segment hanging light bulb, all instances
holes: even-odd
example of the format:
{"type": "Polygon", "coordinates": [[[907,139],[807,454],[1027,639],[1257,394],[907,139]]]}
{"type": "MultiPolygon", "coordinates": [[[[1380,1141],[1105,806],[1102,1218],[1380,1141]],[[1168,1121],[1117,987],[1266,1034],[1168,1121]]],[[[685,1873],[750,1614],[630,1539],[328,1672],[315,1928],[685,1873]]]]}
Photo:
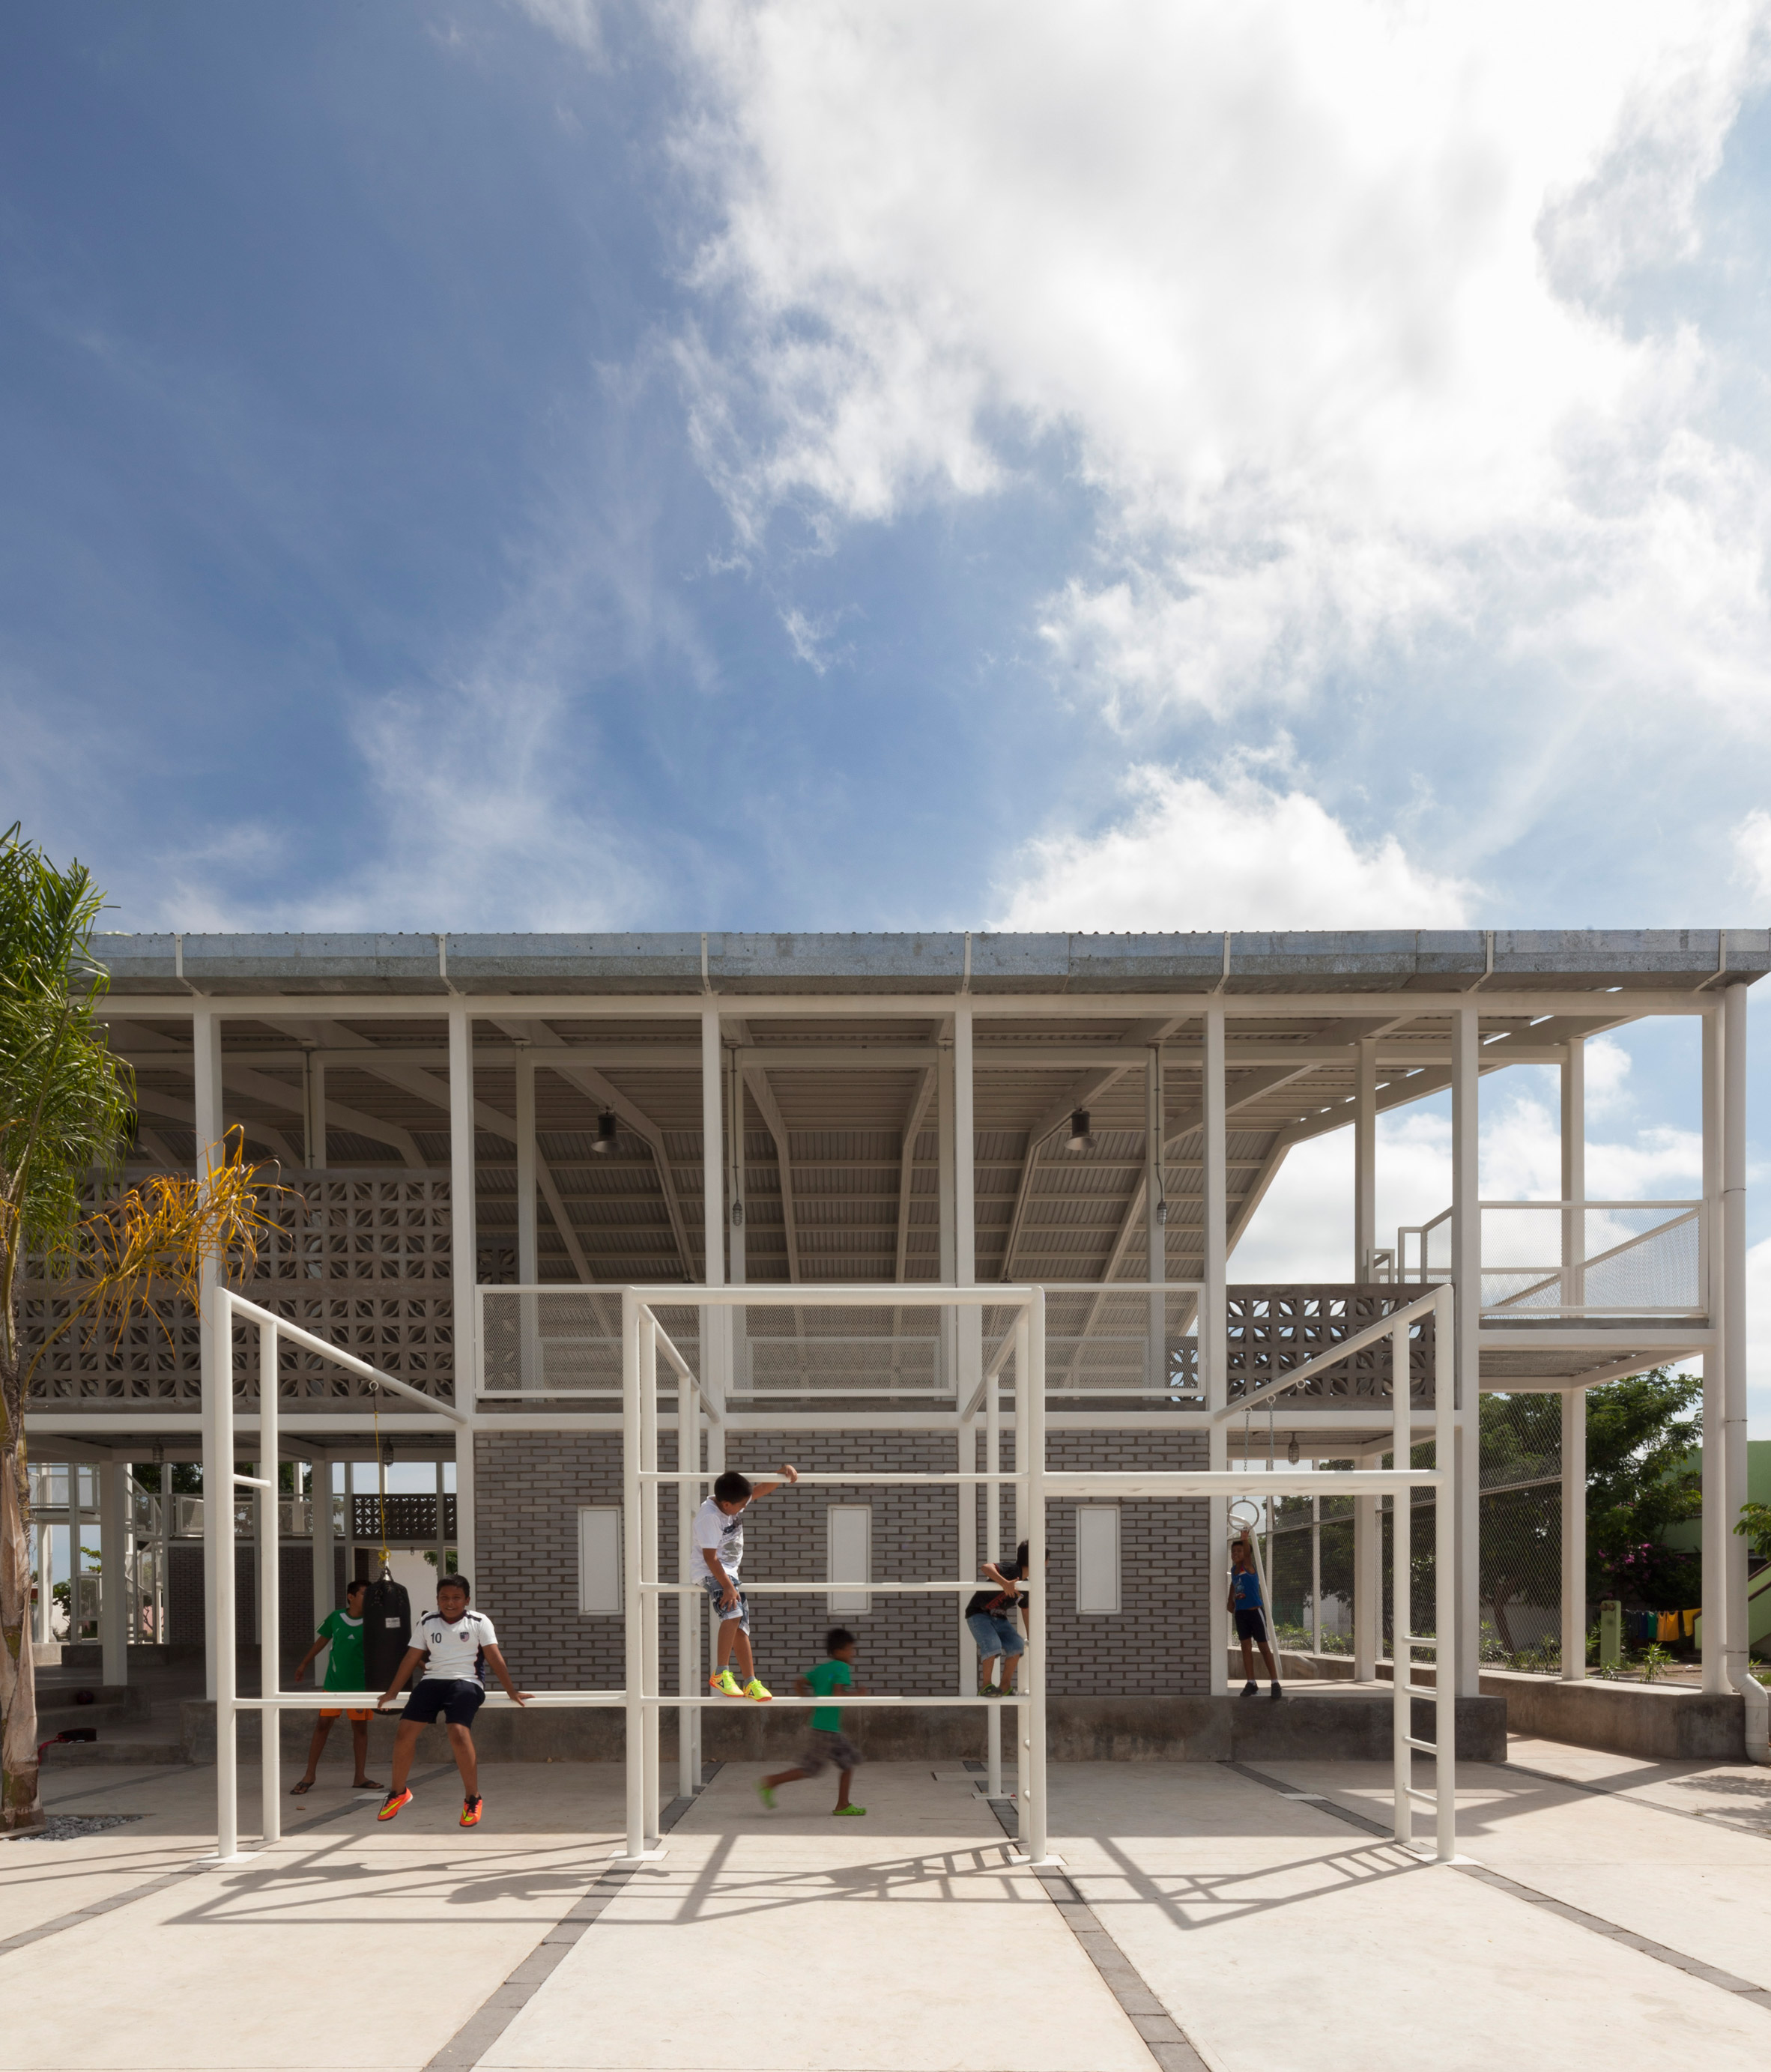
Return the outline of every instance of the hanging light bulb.
{"type": "Polygon", "coordinates": [[[614,1110],[606,1109],[599,1114],[597,1138],[593,1149],[598,1155],[606,1155],[615,1147],[618,1133],[618,1120],[614,1110]]]}
{"type": "Polygon", "coordinates": [[[1289,1464],[1295,1465],[1298,1462],[1300,1457],[1300,1448],[1297,1437],[1292,1434],[1288,1448],[1287,1458],[1289,1464]]]}
{"type": "Polygon", "coordinates": [[[1071,1113],[1070,1134],[1066,1147],[1070,1152],[1085,1151],[1093,1149],[1093,1140],[1090,1128],[1090,1113],[1086,1108],[1079,1108],[1071,1113]]]}

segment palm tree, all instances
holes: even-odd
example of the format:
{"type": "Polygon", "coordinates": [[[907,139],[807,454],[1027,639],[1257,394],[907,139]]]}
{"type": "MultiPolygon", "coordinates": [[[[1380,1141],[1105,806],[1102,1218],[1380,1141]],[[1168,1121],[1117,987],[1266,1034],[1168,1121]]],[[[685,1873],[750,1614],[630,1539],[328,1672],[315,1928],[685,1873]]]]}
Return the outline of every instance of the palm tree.
{"type": "Polygon", "coordinates": [[[157,1304],[176,1295],[195,1302],[204,1264],[216,1259],[248,1267],[266,1224],[255,1168],[245,1163],[241,1140],[216,1148],[204,1178],[157,1178],[88,1210],[88,1189],[113,1180],[127,1145],[134,1107],[133,1075],[111,1052],[97,1011],[109,980],[92,955],[90,937],[104,898],[77,861],[62,871],[21,838],[18,824],[0,836],[0,1832],[39,1825],[34,1667],[30,1639],[29,1490],[25,1411],[33,1376],[50,1347],[70,1335],[119,1332],[130,1315],[146,1313],[166,1328],[157,1304]],[[21,1263],[35,1253],[68,1289],[53,1315],[23,1330],[18,1293],[21,1263]]]}

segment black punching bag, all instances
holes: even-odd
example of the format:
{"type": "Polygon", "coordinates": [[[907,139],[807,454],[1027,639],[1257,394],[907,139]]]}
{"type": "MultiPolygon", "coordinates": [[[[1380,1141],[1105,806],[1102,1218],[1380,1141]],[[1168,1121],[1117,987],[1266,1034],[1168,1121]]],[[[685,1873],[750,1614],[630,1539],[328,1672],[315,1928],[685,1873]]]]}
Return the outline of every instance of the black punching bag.
{"type": "Polygon", "coordinates": [[[364,1643],[366,1688],[378,1693],[385,1691],[395,1675],[409,1644],[412,1626],[409,1594],[384,1564],[379,1577],[366,1585],[364,1601],[364,1643]]]}

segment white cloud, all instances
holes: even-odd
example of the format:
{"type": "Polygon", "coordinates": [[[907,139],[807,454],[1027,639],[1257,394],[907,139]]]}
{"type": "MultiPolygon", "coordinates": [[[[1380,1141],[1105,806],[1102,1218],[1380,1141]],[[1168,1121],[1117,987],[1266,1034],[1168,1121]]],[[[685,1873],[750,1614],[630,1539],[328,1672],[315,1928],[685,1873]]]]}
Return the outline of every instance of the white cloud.
{"type": "Polygon", "coordinates": [[[1759,902],[1771,901],[1771,815],[1762,810],[1753,810],[1744,817],[1736,829],[1733,839],[1736,859],[1736,877],[1759,902]]]}
{"type": "Polygon", "coordinates": [[[1633,1063],[1629,1052],[1613,1038],[1602,1034],[1588,1038],[1584,1046],[1584,1083],[1588,1116],[1626,1105],[1629,1096],[1629,1077],[1633,1063]]]}
{"type": "Polygon", "coordinates": [[[1242,766],[1231,766],[1213,783],[1145,767],[1135,770],[1125,783],[1133,804],[1124,821],[1099,834],[1055,834],[1031,844],[996,926],[1007,929],[1122,931],[1206,929],[1457,927],[1465,921],[1473,887],[1413,864],[1392,835],[1362,848],[1342,824],[1305,792],[1272,789],[1242,766]]]}
{"type": "Polygon", "coordinates": [[[1335,671],[1449,631],[1490,656],[1547,664],[1573,696],[1664,701],[1670,681],[1748,725],[1763,723],[1769,630],[1758,547],[1771,500],[1762,469],[1699,429],[1715,370],[1691,328],[1624,331],[1607,304],[1631,268],[1691,253],[1699,195],[1757,65],[1754,2],[1390,6],[1346,0],[1069,6],[984,0],[837,10],[808,0],[701,0],[682,19],[701,100],[679,142],[721,216],[696,277],[735,316],[735,344],[684,347],[708,462],[747,528],[784,500],[840,519],[886,519],[927,495],[971,496],[998,489],[1018,465],[1001,432],[1059,438],[1099,502],[1098,558],[1049,600],[1044,635],[1118,713],[1185,707],[1224,713],[1253,697],[1301,701],[1335,671]]]}

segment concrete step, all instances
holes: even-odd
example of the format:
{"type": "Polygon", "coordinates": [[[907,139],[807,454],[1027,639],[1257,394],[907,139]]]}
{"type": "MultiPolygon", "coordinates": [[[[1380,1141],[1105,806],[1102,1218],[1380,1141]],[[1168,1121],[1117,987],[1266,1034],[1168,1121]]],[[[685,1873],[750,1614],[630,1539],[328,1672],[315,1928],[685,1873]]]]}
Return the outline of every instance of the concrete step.
{"type": "Polygon", "coordinates": [[[134,1712],[122,1704],[99,1704],[81,1707],[60,1705],[46,1706],[39,1704],[37,1737],[39,1741],[61,1730],[88,1728],[113,1729],[139,1722],[146,1714],[134,1712]]]}
{"type": "Polygon", "coordinates": [[[107,1739],[102,1736],[93,1743],[55,1743],[43,1749],[43,1766],[60,1768],[88,1766],[188,1765],[189,1759],[182,1742],[118,1737],[107,1739]]]}
{"type": "Polygon", "coordinates": [[[152,1711],[151,1698],[146,1690],[138,1686],[105,1685],[73,1679],[39,1679],[35,1690],[39,1717],[55,1712],[59,1725],[97,1724],[108,1716],[114,1722],[147,1720],[152,1711]],[[82,1691],[90,1692],[93,1703],[75,1704],[75,1693],[82,1691]]]}

